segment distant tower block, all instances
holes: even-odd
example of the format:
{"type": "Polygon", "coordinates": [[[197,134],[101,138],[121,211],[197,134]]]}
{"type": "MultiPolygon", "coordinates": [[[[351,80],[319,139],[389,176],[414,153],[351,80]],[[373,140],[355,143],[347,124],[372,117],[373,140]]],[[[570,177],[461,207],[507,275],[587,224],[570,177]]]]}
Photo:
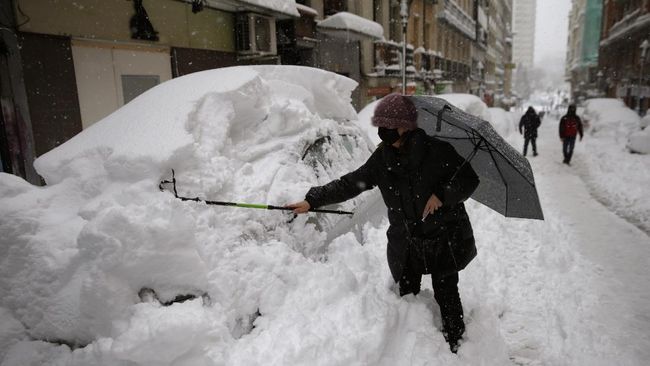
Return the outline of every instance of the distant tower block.
{"type": "Polygon", "coordinates": [[[514,38],[513,41],[513,62],[518,66],[522,66],[528,69],[532,69],[534,62],[534,50],[535,32],[536,10],[536,0],[514,0],[513,25],[514,38]]]}

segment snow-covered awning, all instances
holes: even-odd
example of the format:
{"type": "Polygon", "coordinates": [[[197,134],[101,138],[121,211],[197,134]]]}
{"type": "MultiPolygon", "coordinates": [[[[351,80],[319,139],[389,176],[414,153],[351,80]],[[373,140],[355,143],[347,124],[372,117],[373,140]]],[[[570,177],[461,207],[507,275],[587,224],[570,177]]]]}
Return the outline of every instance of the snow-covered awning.
{"type": "Polygon", "coordinates": [[[317,26],[321,32],[338,38],[343,38],[353,40],[383,39],[383,27],[379,24],[375,22],[351,13],[345,12],[339,12],[319,22],[317,26]]]}
{"type": "Polygon", "coordinates": [[[294,0],[206,0],[207,5],[211,7],[228,11],[235,12],[249,11],[258,12],[262,14],[268,14],[280,19],[293,18],[301,17],[298,11],[294,0]]]}
{"type": "Polygon", "coordinates": [[[296,3],[296,7],[300,13],[303,13],[311,15],[315,17],[319,16],[318,15],[318,11],[312,8],[305,5],[300,4],[296,3]]]}

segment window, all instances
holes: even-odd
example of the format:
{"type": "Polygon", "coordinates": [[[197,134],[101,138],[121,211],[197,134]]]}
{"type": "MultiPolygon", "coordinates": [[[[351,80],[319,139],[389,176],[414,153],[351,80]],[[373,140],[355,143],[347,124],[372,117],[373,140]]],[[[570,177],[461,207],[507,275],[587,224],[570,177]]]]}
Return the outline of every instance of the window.
{"type": "Polygon", "coordinates": [[[126,104],[144,92],[160,83],[160,77],[157,75],[122,75],[121,77],[123,94],[124,104],[126,104]]]}
{"type": "Polygon", "coordinates": [[[317,139],[306,149],[302,157],[304,162],[312,166],[318,176],[324,175],[329,176],[328,171],[331,169],[334,162],[339,163],[353,160],[354,150],[358,148],[359,144],[355,136],[349,135],[337,135],[333,137],[329,136],[324,136],[317,139]]]}
{"type": "Polygon", "coordinates": [[[335,14],[339,12],[346,11],[347,11],[347,5],[345,0],[324,0],[324,15],[327,16],[335,14]]]}
{"type": "Polygon", "coordinates": [[[255,31],[255,37],[256,49],[260,51],[268,52],[272,52],[271,47],[272,39],[270,31],[271,28],[269,23],[272,21],[268,18],[264,17],[255,17],[255,25],[254,23],[255,31]]]}

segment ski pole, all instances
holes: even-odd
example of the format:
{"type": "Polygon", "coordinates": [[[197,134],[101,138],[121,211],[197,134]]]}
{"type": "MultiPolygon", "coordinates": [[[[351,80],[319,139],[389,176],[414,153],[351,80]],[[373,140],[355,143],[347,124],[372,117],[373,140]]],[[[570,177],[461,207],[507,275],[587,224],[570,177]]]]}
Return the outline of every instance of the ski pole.
{"type": "MultiPolygon", "coordinates": [[[[183,201],[188,201],[203,202],[209,205],[214,205],[247,208],[271,210],[293,211],[294,209],[280,206],[260,204],[242,203],[235,202],[215,201],[202,199],[198,197],[187,197],[179,196],[177,192],[175,174],[174,170],[172,168],[172,180],[164,180],[160,182],[159,187],[160,191],[164,191],[163,184],[172,184],[174,196],[183,201]]],[[[345,215],[353,215],[353,212],[336,210],[318,209],[310,209],[309,212],[326,213],[345,215]]]]}

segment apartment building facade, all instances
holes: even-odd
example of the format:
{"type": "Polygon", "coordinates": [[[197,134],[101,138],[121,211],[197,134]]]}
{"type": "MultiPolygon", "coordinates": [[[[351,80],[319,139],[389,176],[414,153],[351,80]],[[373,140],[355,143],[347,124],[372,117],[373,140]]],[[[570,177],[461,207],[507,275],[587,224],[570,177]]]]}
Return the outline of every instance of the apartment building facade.
{"type": "Polygon", "coordinates": [[[512,9],[512,0],[495,0],[490,2],[489,11],[488,45],[486,55],[486,96],[484,99],[488,105],[509,107],[511,105],[510,94],[511,94],[512,64],[512,33],[511,29],[512,9]]]}
{"type": "Polygon", "coordinates": [[[534,65],[534,46],[536,19],[536,0],[513,0],[513,8],[513,62],[518,65],[531,69],[534,65]]]}
{"type": "Polygon", "coordinates": [[[74,0],[21,0],[2,3],[2,23],[9,26],[2,34],[3,53],[0,57],[0,79],[2,83],[2,170],[22,176],[32,183],[41,182],[31,165],[34,159],[64,142],[148,89],[171,78],[206,69],[245,64],[278,63],[276,20],[299,19],[303,17],[296,7],[265,7],[232,0],[214,1],[135,0],[131,1],[74,0]]]}
{"type": "MultiPolygon", "coordinates": [[[[64,142],[150,88],[172,78],[203,70],[239,65],[286,64],[317,67],[350,77],[360,83],[353,96],[354,107],[361,108],[371,100],[402,89],[402,30],[399,0],[307,0],[285,1],[208,0],[14,0],[1,3],[0,16],[11,32],[1,32],[0,73],[2,115],[0,133],[2,171],[17,174],[36,184],[41,182],[32,165],[34,159],[64,142]]],[[[493,105],[493,96],[508,93],[509,31],[511,16],[511,0],[413,0],[409,2],[406,52],[407,94],[435,94],[448,92],[475,93],[493,105]]]]}
{"type": "MultiPolygon", "coordinates": [[[[471,46],[475,38],[475,22],[472,17],[473,9],[473,0],[447,0],[443,1],[421,0],[409,1],[407,30],[406,35],[406,53],[407,93],[432,94],[444,92],[468,92],[471,70],[471,46]]],[[[373,19],[384,27],[385,40],[375,41],[365,49],[366,56],[364,88],[368,100],[401,90],[401,60],[403,40],[399,1],[389,0],[374,0],[371,7],[373,19]]]]}
{"type": "Polygon", "coordinates": [[[513,0],[513,37],[512,58],[515,65],[514,76],[514,82],[518,93],[525,94],[529,92],[528,82],[529,76],[534,66],[534,47],[536,20],[536,0],[513,0]]]}
{"type": "Polygon", "coordinates": [[[599,84],[605,90],[607,97],[614,97],[623,99],[628,107],[637,110],[644,115],[650,106],[650,0],[630,0],[626,1],[604,0],[603,5],[601,37],[598,59],[599,70],[601,74],[599,84]]]}
{"type": "Polygon", "coordinates": [[[602,93],[599,86],[599,75],[598,62],[598,56],[602,11],[602,0],[573,0],[569,16],[569,25],[565,76],[571,87],[571,95],[573,100],[579,100],[591,97],[601,96],[602,93]]]}

